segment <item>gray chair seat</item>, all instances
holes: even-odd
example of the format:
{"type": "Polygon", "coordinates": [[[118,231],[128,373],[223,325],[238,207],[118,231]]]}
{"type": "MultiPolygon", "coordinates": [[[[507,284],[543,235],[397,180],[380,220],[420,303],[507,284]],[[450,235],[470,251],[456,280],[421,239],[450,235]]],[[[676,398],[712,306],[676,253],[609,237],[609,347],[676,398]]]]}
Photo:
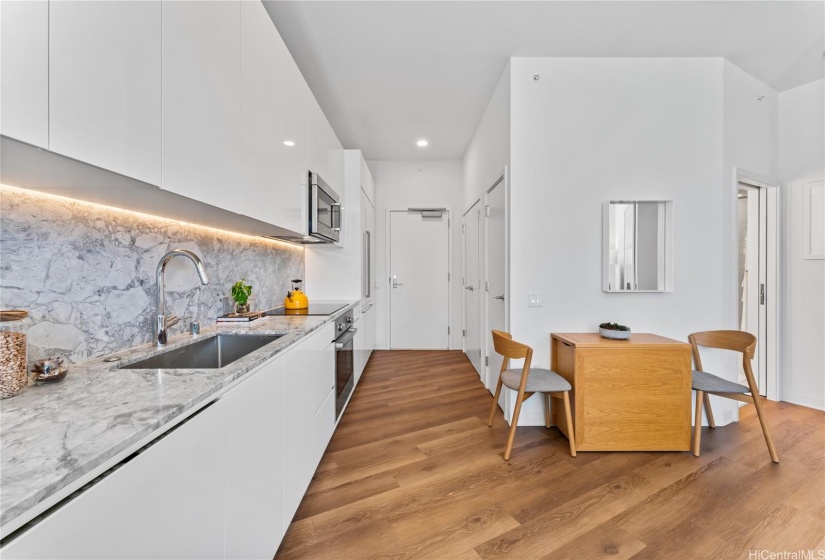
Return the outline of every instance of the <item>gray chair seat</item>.
{"type": "MultiPolygon", "coordinates": [[[[572,389],[570,383],[558,374],[550,370],[537,368],[530,368],[525,392],[550,392],[567,391],[572,389]]],[[[512,369],[502,372],[501,377],[503,385],[514,390],[518,390],[521,382],[522,369],[512,369]]]]}
{"type": "Polygon", "coordinates": [[[705,392],[730,393],[736,393],[741,394],[750,393],[750,389],[746,386],[723,379],[715,375],[701,371],[693,370],[692,375],[692,389],[705,392]]]}

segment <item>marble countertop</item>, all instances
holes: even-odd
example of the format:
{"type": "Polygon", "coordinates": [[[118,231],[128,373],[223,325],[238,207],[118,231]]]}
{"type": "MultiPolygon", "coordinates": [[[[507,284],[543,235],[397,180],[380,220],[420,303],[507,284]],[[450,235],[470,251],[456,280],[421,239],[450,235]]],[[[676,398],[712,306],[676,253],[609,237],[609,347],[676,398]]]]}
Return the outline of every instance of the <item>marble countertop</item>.
{"type": "Polygon", "coordinates": [[[77,489],[97,475],[115,458],[121,460],[134,445],[152,434],[160,435],[165,426],[203,406],[218,396],[227,387],[269,359],[361,302],[349,302],[332,316],[271,316],[247,326],[215,326],[204,329],[196,339],[188,335],[175,336],[163,349],[147,344],[71,366],[63,383],[30,387],[17,396],[0,402],[0,521],[4,535],[41,512],[37,506],[55,494],[77,489]],[[220,369],[189,370],[177,369],[157,370],[119,369],[139,360],[210,337],[217,333],[284,334],[280,338],[220,369]],[[119,356],[121,361],[113,364],[103,362],[103,357],[119,356]]]}

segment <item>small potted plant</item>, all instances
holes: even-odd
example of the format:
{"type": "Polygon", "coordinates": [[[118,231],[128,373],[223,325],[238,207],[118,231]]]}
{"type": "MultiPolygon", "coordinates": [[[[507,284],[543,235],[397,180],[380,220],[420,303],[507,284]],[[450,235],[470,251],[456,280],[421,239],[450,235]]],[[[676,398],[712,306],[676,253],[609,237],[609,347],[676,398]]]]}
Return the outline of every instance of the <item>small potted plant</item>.
{"type": "Polygon", "coordinates": [[[631,335],[631,331],[629,327],[615,323],[603,323],[599,325],[600,335],[605,338],[623,340],[629,339],[631,335]]]}
{"type": "Polygon", "coordinates": [[[232,286],[231,290],[231,294],[235,302],[235,312],[239,314],[244,314],[250,311],[249,301],[252,291],[252,286],[246,283],[246,279],[241,279],[232,286]]]}

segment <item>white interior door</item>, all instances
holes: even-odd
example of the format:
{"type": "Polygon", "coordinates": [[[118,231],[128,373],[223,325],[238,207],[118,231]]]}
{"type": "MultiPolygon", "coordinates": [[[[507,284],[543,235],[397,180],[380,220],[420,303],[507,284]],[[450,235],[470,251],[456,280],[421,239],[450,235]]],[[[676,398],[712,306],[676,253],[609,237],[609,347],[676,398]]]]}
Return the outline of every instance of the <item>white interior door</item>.
{"type": "Polygon", "coordinates": [[[481,296],[482,292],[480,248],[481,234],[481,201],[479,200],[465,213],[463,221],[464,275],[463,281],[464,285],[464,351],[471,363],[483,380],[482,345],[483,315],[481,311],[481,296]]]}
{"type": "Polygon", "coordinates": [[[442,211],[438,217],[426,217],[421,211],[390,211],[390,349],[449,349],[449,214],[442,211]]]}
{"type": "MultiPolygon", "coordinates": [[[[739,187],[740,205],[740,255],[745,258],[740,263],[740,272],[739,276],[741,300],[739,305],[740,315],[740,323],[739,328],[752,334],[757,338],[756,352],[752,361],[752,366],[760,392],[763,396],[767,396],[769,353],[772,340],[768,335],[768,328],[770,320],[767,300],[772,293],[773,273],[768,261],[771,256],[768,227],[770,212],[769,198],[771,189],[756,187],[741,183],[739,187]]],[[[740,365],[739,383],[745,383],[744,371],[740,365]]]]}
{"type": "Polygon", "coordinates": [[[507,284],[507,256],[506,252],[507,232],[507,215],[505,182],[502,177],[487,193],[485,213],[485,249],[486,279],[487,283],[485,292],[486,320],[485,337],[489,363],[487,368],[486,383],[487,388],[493,390],[497,381],[501,366],[502,358],[493,351],[491,330],[508,331],[507,312],[508,301],[507,284]]]}

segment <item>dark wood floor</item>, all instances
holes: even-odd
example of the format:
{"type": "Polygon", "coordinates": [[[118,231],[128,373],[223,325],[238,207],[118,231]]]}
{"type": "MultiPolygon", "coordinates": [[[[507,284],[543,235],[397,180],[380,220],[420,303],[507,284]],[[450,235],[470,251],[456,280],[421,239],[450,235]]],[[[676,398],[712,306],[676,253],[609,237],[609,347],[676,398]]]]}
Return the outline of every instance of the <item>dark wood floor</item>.
{"type": "Polygon", "coordinates": [[[519,427],[510,463],[501,458],[508,428],[499,411],[492,429],[485,424],[491,398],[462,352],[375,352],[278,553],[277,558],[381,559],[575,558],[748,558],[749,550],[794,551],[825,548],[825,413],[784,403],[767,403],[766,408],[782,463],[772,465],[755,415],[746,406],[739,423],[703,432],[701,458],[685,453],[582,453],[570,458],[566,440],[555,428],[519,427]]]}

